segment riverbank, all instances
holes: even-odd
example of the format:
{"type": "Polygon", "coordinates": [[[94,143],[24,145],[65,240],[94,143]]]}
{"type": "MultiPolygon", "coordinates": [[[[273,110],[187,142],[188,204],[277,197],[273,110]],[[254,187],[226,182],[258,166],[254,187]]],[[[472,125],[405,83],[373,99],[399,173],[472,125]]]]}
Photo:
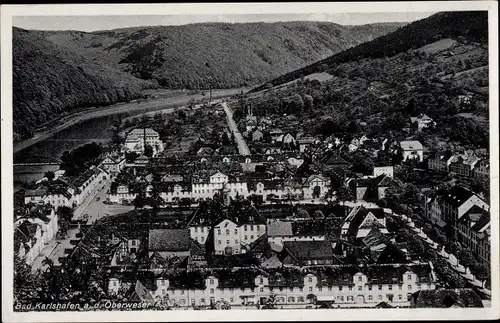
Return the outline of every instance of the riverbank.
{"type": "MultiPolygon", "coordinates": [[[[144,100],[135,100],[129,103],[119,103],[107,107],[90,109],[91,110],[80,111],[57,120],[53,128],[43,131],[38,132],[31,138],[15,143],[13,147],[13,152],[17,153],[39,142],[49,138],[58,132],[84,121],[116,114],[127,113],[145,113],[157,110],[161,110],[169,108],[174,108],[186,105],[192,100],[196,101],[208,98],[206,93],[194,93],[190,91],[155,90],[154,95],[155,98],[144,100]]],[[[213,99],[231,96],[235,95],[247,90],[246,88],[239,88],[237,89],[227,89],[213,90],[212,97],[213,99]]]]}

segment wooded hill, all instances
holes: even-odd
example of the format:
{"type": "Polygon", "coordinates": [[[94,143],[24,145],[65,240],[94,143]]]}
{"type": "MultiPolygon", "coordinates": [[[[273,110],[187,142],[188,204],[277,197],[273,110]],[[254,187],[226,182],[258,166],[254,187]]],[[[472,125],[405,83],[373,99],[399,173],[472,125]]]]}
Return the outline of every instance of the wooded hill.
{"type": "Polygon", "coordinates": [[[319,72],[330,71],[336,68],[339,64],[351,62],[366,58],[378,58],[389,57],[412,49],[416,49],[439,40],[447,38],[456,38],[460,37],[472,41],[482,43],[486,43],[488,39],[488,15],[487,11],[466,11],[460,12],[442,12],[412,23],[402,27],[393,32],[326,58],[308,66],[283,75],[271,81],[252,90],[251,92],[257,91],[274,86],[286,83],[310,74],[319,72]]]}
{"type": "Polygon", "coordinates": [[[337,24],[324,22],[280,22],[278,23],[245,23],[241,24],[219,23],[202,23],[179,26],[164,26],[121,29],[91,33],[67,31],[45,32],[44,36],[58,46],[79,51],[82,55],[143,79],[156,79],[162,87],[171,88],[206,89],[212,86],[216,88],[231,88],[258,84],[330,55],[393,31],[402,25],[398,23],[378,24],[359,26],[342,26],[337,24]]]}
{"type": "Polygon", "coordinates": [[[13,140],[17,141],[31,137],[35,128],[64,114],[79,109],[95,106],[104,106],[118,102],[129,101],[140,96],[143,89],[157,86],[152,82],[139,79],[131,75],[90,60],[75,51],[57,47],[47,40],[38,32],[14,28],[13,33],[13,140]]]}
{"type": "Polygon", "coordinates": [[[286,22],[282,23],[249,23],[243,24],[207,23],[177,26],[140,27],[88,33],[75,31],[29,31],[13,27],[14,141],[18,141],[32,136],[36,128],[66,113],[94,106],[103,106],[140,97],[142,89],[160,86],[168,88],[206,89],[211,86],[215,88],[231,88],[257,84],[315,61],[390,32],[402,25],[398,23],[377,24],[360,26],[343,26],[331,23],[315,22],[286,22]]]}
{"type": "MultiPolygon", "coordinates": [[[[283,84],[264,91],[256,91],[242,96],[232,105],[235,119],[244,117],[246,107],[251,106],[255,116],[287,115],[301,121],[300,127],[306,134],[324,136],[335,135],[349,142],[353,137],[365,134],[370,138],[391,138],[403,140],[409,137],[419,141],[428,149],[482,149],[487,151],[489,144],[489,65],[487,35],[487,14],[480,12],[454,12],[438,14],[412,24],[384,37],[387,56],[370,51],[379,40],[351,49],[329,59],[342,58],[344,62],[327,64],[325,73],[311,75],[307,69],[297,71],[274,82],[283,84]],[[436,125],[413,135],[404,130],[411,118],[424,113],[434,119],[436,125]],[[293,79],[302,73],[307,77],[293,79]],[[417,48],[414,39],[420,40],[417,48]],[[417,30],[411,30],[410,26],[416,26],[417,30]],[[368,48],[365,52],[359,48],[368,48]]],[[[313,66],[321,66],[325,61],[313,66]]]]}

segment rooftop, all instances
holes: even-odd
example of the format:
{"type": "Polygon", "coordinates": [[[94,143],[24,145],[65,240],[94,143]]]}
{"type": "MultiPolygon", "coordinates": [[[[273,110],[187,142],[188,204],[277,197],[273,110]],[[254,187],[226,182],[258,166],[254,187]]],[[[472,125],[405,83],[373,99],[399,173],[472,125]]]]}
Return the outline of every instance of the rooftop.
{"type": "Polygon", "coordinates": [[[268,224],[267,229],[267,233],[269,237],[280,236],[293,236],[292,226],[292,222],[277,221],[275,221],[268,224]]]}
{"type": "Polygon", "coordinates": [[[149,251],[186,251],[190,249],[191,243],[190,234],[189,229],[151,229],[149,232],[149,251]]]}
{"type": "Polygon", "coordinates": [[[423,150],[423,148],[422,144],[418,141],[401,141],[400,143],[400,147],[404,150],[406,151],[411,150],[423,150]]]}

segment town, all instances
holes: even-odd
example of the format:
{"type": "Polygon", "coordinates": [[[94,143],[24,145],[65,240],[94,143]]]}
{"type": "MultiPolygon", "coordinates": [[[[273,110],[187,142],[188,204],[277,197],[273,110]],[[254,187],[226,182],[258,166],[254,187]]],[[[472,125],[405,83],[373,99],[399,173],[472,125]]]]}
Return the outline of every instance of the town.
{"type": "MultiPolygon", "coordinates": [[[[342,136],[334,134],[318,135],[303,122],[299,113],[275,113],[263,115],[254,109],[257,103],[235,96],[222,100],[214,100],[175,109],[172,113],[159,113],[121,120],[109,144],[87,144],[63,155],[60,170],[50,172],[34,183],[27,183],[15,195],[15,254],[17,271],[24,275],[15,279],[18,302],[42,298],[97,302],[104,300],[147,302],[159,304],[161,309],[232,309],[475,307],[488,306],[491,297],[490,232],[489,192],[482,183],[489,187],[489,156],[482,150],[428,149],[416,138],[428,128],[440,127],[439,122],[422,113],[408,117],[397,136],[375,136],[359,130],[342,136]],[[22,280],[36,274],[39,279],[35,282],[22,280]],[[40,284],[40,293],[25,284],[40,284]]],[[[307,97],[299,97],[300,105],[312,104],[307,97]]]]}

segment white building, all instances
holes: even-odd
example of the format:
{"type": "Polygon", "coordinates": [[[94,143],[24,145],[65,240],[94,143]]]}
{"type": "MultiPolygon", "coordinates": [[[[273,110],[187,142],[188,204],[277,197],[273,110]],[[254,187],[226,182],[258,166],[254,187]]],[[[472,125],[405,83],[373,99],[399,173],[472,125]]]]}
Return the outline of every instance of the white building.
{"type": "Polygon", "coordinates": [[[403,161],[405,161],[409,159],[416,159],[420,162],[424,161],[423,160],[423,148],[422,144],[418,141],[401,141],[400,143],[400,147],[402,155],[403,161]]]}
{"type": "MultiPolygon", "coordinates": [[[[322,175],[312,175],[299,184],[299,188],[293,188],[287,187],[284,181],[268,180],[260,180],[256,183],[250,186],[245,182],[237,180],[233,181],[229,181],[229,177],[221,172],[218,172],[210,176],[209,182],[187,183],[175,183],[170,190],[162,192],[159,195],[167,202],[172,202],[178,199],[187,198],[197,200],[203,198],[212,198],[216,193],[224,191],[230,197],[234,199],[237,196],[247,197],[251,195],[260,195],[265,201],[269,195],[273,195],[279,198],[285,198],[291,193],[294,195],[300,195],[307,199],[318,198],[322,198],[329,191],[330,185],[330,180],[322,175]]],[[[135,199],[137,194],[131,193],[126,185],[120,185],[115,193],[109,194],[109,200],[114,203],[120,203],[125,200],[130,202],[135,199]]]]}
{"type": "Polygon", "coordinates": [[[125,142],[125,146],[129,151],[142,152],[144,151],[144,142],[149,145],[153,148],[153,156],[154,156],[163,151],[164,147],[163,143],[160,139],[158,132],[157,132],[150,128],[137,128],[130,131],[127,135],[125,142]]]}
{"type": "Polygon", "coordinates": [[[100,163],[100,168],[112,174],[114,174],[118,173],[122,170],[125,165],[125,158],[120,156],[108,156],[100,163]]]}
{"type": "Polygon", "coordinates": [[[226,219],[214,227],[214,248],[216,254],[236,254],[243,253],[247,250],[244,248],[256,240],[266,232],[266,225],[264,224],[255,223],[241,224],[239,225],[227,219],[226,219]]]}
{"type": "Polygon", "coordinates": [[[425,114],[420,114],[419,116],[415,117],[410,117],[410,121],[415,127],[416,125],[417,130],[420,131],[425,128],[432,126],[436,124],[433,120],[433,119],[429,117],[425,114]]]}
{"type": "MultiPolygon", "coordinates": [[[[178,305],[182,307],[205,306],[221,301],[227,302],[233,307],[264,304],[271,294],[276,294],[277,306],[285,308],[302,308],[311,303],[310,295],[320,301],[331,301],[334,307],[367,308],[374,307],[383,301],[394,307],[410,307],[410,295],[421,290],[435,290],[437,281],[431,263],[405,265],[369,265],[359,269],[352,266],[326,266],[322,273],[313,266],[302,272],[298,269],[286,277],[278,273],[268,274],[263,270],[256,272],[242,270],[231,273],[245,284],[237,283],[233,276],[218,276],[217,272],[212,273],[202,273],[202,277],[191,282],[193,286],[189,288],[183,288],[165,275],[158,276],[155,281],[155,290],[149,290],[154,299],[167,297],[171,306],[178,305]]],[[[110,290],[114,291],[120,289],[120,281],[113,277],[110,281],[110,290]]]]}
{"type": "Polygon", "coordinates": [[[59,228],[58,225],[58,217],[53,208],[48,208],[42,207],[40,210],[40,217],[24,217],[14,222],[15,231],[14,232],[14,251],[20,258],[24,259],[28,264],[32,264],[44,247],[46,243],[55,239],[59,228]]]}
{"type": "Polygon", "coordinates": [[[393,166],[380,166],[378,167],[374,167],[373,172],[373,177],[377,177],[381,175],[386,175],[393,179],[394,175],[394,171],[393,166]]]}
{"type": "Polygon", "coordinates": [[[292,226],[292,222],[286,221],[277,221],[268,222],[267,229],[268,242],[279,246],[283,246],[284,241],[325,241],[325,235],[314,235],[309,236],[295,235],[293,233],[292,226]]]}

